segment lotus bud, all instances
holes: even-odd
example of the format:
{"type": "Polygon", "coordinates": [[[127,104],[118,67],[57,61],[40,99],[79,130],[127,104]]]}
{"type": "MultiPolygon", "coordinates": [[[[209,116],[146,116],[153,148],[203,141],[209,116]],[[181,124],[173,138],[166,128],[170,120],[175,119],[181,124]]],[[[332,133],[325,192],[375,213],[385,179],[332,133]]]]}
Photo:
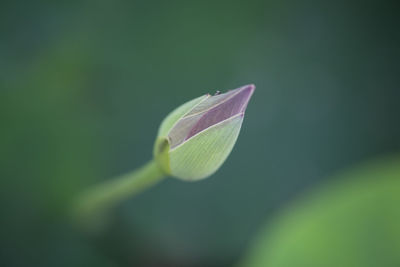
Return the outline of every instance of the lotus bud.
{"type": "Polygon", "coordinates": [[[189,181],[193,181],[205,178],[216,172],[226,159],[230,153],[238,137],[247,105],[255,89],[255,85],[247,85],[221,94],[218,92],[214,95],[207,94],[192,100],[182,105],[170,113],[161,124],[155,144],[154,149],[154,158],[165,173],[174,177],[189,181]]]}

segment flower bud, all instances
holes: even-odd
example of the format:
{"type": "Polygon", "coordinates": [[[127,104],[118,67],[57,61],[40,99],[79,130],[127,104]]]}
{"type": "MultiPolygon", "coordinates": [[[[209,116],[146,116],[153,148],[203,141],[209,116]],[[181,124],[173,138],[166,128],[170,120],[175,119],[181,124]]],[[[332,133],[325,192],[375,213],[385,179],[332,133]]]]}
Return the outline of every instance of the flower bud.
{"type": "Polygon", "coordinates": [[[165,173],[184,180],[192,181],[206,178],[218,170],[230,153],[238,137],[243,120],[245,110],[255,88],[255,85],[248,85],[220,94],[213,95],[207,94],[192,100],[182,105],[170,113],[164,120],[160,126],[154,149],[154,157],[165,173]]]}

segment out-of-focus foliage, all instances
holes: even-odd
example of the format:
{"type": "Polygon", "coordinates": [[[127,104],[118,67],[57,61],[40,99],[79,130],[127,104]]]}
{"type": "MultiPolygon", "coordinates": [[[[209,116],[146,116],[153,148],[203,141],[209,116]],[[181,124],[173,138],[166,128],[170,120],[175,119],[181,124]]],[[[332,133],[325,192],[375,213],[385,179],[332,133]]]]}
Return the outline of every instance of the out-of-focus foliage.
{"type": "Polygon", "coordinates": [[[318,184],[332,173],[362,161],[384,154],[400,152],[400,74],[400,39],[398,5],[396,1],[364,1],[348,0],[326,1],[244,0],[198,1],[119,1],[57,1],[1,0],[0,8],[0,266],[58,266],[230,266],[238,260],[260,227],[291,199],[318,184]],[[72,196],[88,187],[140,166],[152,157],[152,148],[158,127],[167,113],[177,106],[204,93],[234,88],[247,83],[256,83],[257,90],[248,108],[240,136],[229,158],[215,175],[199,183],[186,183],[172,178],[116,208],[105,231],[88,237],[70,227],[63,213],[72,196]]]}
{"type": "Polygon", "coordinates": [[[242,265],[246,267],[310,267],[314,266],[335,267],[362,267],[377,266],[393,267],[400,266],[400,211],[399,207],[400,199],[400,157],[367,164],[338,176],[336,181],[326,184],[301,200],[296,202],[270,223],[260,236],[252,250],[242,265]]]}

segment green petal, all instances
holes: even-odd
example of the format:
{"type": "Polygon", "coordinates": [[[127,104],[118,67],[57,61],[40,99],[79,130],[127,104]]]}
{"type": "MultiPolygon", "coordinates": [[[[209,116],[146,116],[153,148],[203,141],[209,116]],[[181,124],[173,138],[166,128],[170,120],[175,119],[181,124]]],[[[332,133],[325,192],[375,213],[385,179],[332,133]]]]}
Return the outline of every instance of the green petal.
{"type": "Polygon", "coordinates": [[[170,165],[169,160],[169,153],[170,145],[168,139],[164,137],[161,137],[157,138],[155,143],[154,146],[154,150],[153,152],[155,161],[156,161],[159,166],[163,171],[165,175],[171,175],[170,165]]]}
{"type": "Polygon", "coordinates": [[[204,95],[202,96],[194,99],[180,106],[171,112],[162,122],[158,132],[158,137],[167,137],[168,133],[177,122],[180,118],[182,118],[185,114],[189,112],[197,105],[202,101],[210,97],[208,96],[210,95],[204,95]]]}
{"type": "Polygon", "coordinates": [[[230,153],[236,141],[239,134],[243,119],[243,113],[213,126],[199,133],[170,151],[170,168],[173,176],[184,180],[191,181],[202,179],[214,173],[224,162],[230,153]]]}

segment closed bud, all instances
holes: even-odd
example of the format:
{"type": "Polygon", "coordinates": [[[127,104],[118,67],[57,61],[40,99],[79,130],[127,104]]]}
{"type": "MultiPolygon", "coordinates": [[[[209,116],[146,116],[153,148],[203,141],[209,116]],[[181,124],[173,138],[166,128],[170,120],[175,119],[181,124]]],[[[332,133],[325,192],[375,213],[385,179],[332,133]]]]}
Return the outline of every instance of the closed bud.
{"type": "Polygon", "coordinates": [[[160,127],[154,148],[154,157],[165,173],[184,180],[192,181],[206,178],[218,170],[230,153],[238,137],[243,120],[245,110],[255,88],[255,85],[247,85],[237,89],[231,90],[222,94],[217,94],[212,96],[208,94],[192,100],[182,105],[173,111],[165,118],[160,127]]]}

